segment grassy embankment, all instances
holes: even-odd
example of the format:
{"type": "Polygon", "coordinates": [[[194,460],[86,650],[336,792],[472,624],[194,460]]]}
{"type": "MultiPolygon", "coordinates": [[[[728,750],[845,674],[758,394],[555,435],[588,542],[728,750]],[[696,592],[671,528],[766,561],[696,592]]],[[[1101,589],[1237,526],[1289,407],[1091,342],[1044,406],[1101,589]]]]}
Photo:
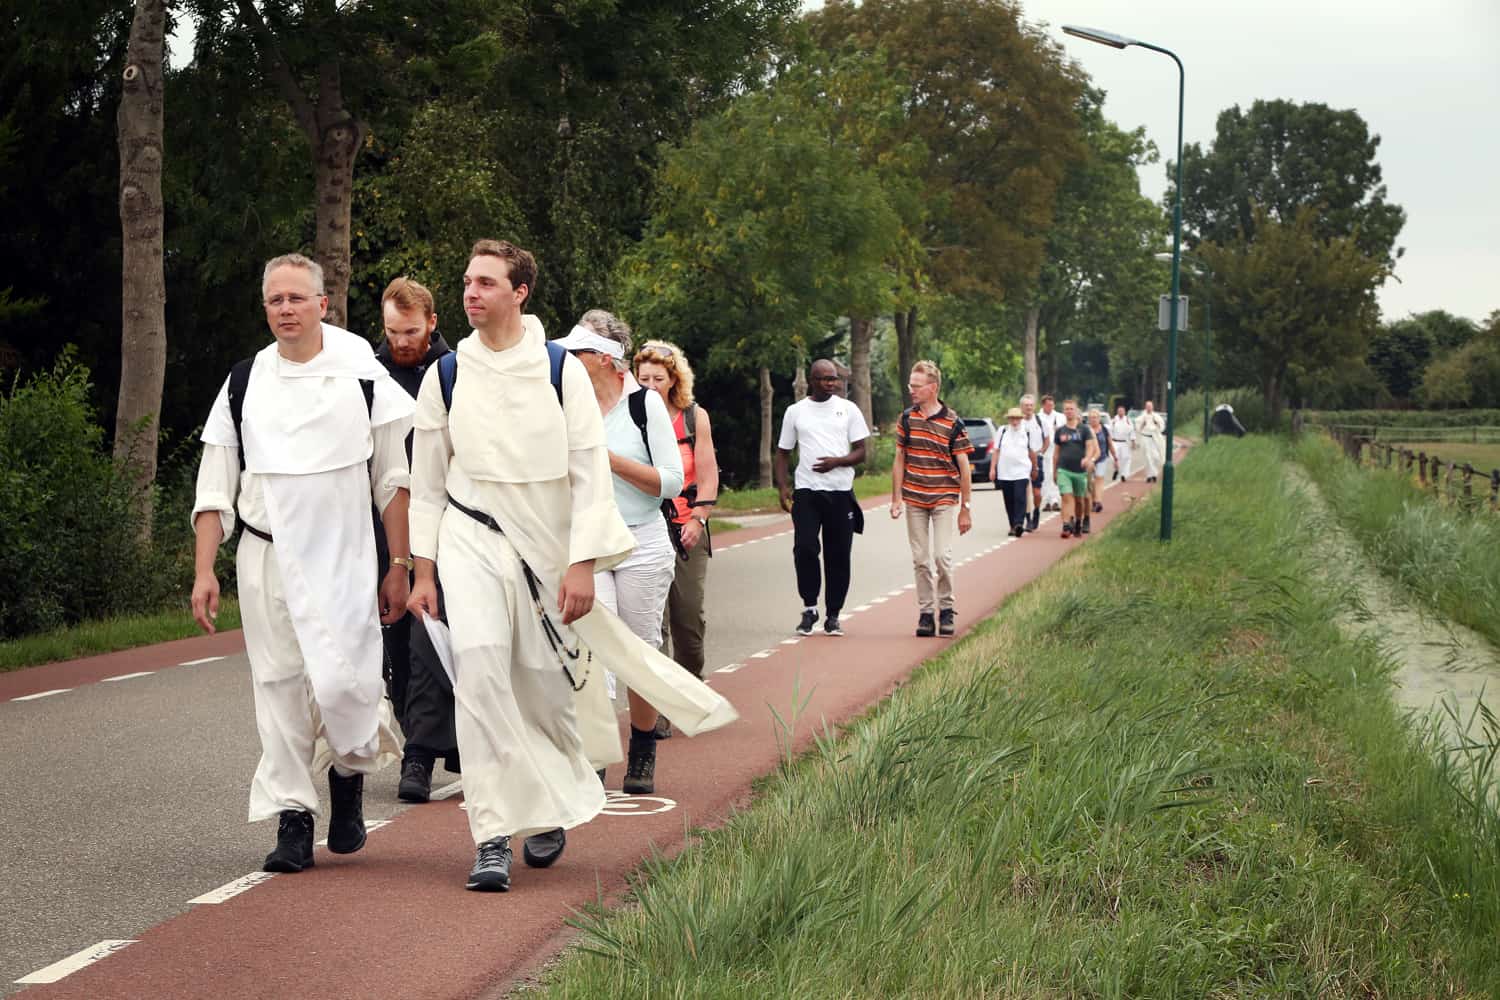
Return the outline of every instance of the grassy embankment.
{"type": "Polygon", "coordinates": [[[648,863],[631,908],[580,918],[586,934],[543,983],[549,996],[854,997],[877,996],[1036,997],[1490,996],[1500,994],[1500,824],[1472,785],[1489,781],[1484,764],[1470,771],[1408,736],[1389,696],[1389,668],[1372,645],[1348,641],[1332,623],[1342,588],[1323,586],[1305,554],[1309,527],[1282,480],[1283,446],[1255,438],[1211,441],[1179,467],[1175,541],[1156,542],[1157,506],[1152,499],[1028,588],[843,736],[822,734],[815,749],[764,782],[757,803],[674,860],[648,863]]]}
{"type": "Polygon", "coordinates": [[[1294,448],[1296,456],[1337,511],[1342,522],[1361,543],[1373,561],[1432,608],[1500,643],[1500,518],[1481,512],[1470,514],[1436,502],[1407,476],[1395,470],[1361,469],[1345,458],[1333,443],[1320,435],[1309,434],[1294,448]]]}
{"type": "MultiPolygon", "coordinates": [[[[172,610],[84,623],[53,631],[0,642],[0,673],[30,666],[127,649],[202,634],[187,610],[172,610]]],[[[234,598],[225,598],[221,603],[217,626],[221,631],[240,628],[239,608],[234,598]]]]}

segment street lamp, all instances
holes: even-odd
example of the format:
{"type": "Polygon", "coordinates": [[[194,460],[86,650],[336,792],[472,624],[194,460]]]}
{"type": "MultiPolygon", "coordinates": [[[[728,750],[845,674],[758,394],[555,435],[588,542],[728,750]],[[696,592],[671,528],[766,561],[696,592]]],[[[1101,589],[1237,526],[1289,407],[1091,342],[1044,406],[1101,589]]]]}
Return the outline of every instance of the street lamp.
{"type": "MultiPolygon", "coordinates": [[[[1204,441],[1207,442],[1211,435],[1210,415],[1212,407],[1211,398],[1213,375],[1213,343],[1211,321],[1211,295],[1213,272],[1198,258],[1189,254],[1182,254],[1183,258],[1193,265],[1192,274],[1205,279],[1205,329],[1206,357],[1204,387],[1204,441]]],[[[1163,262],[1170,262],[1172,254],[1163,252],[1154,255],[1154,259],[1163,262]]]]}
{"type": "Polygon", "coordinates": [[[1170,541],[1172,531],[1172,509],[1174,478],[1173,445],[1175,405],[1175,379],[1180,281],[1181,243],[1183,119],[1185,87],[1185,72],[1182,62],[1175,53],[1163,47],[1103,30],[1073,25],[1063,25],[1063,31],[1067,34],[1119,49],[1136,46],[1166,55],[1174,61],[1179,71],[1179,94],[1176,175],[1173,224],[1173,243],[1171,263],[1171,296],[1169,312],[1169,347],[1167,387],[1166,452],[1162,480],[1162,499],[1160,537],[1161,541],[1170,541]]]}

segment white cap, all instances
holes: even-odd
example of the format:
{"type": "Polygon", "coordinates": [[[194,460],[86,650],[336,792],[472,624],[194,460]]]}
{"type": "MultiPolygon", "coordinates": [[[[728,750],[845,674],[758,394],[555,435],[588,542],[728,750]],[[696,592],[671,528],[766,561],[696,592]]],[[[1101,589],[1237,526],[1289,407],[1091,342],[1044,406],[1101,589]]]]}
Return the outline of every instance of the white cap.
{"type": "Polygon", "coordinates": [[[596,351],[618,360],[624,358],[624,346],[618,342],[600,335],[591,329],[576,324],[567,335],[554,341],[566,351],[596,351]]]}

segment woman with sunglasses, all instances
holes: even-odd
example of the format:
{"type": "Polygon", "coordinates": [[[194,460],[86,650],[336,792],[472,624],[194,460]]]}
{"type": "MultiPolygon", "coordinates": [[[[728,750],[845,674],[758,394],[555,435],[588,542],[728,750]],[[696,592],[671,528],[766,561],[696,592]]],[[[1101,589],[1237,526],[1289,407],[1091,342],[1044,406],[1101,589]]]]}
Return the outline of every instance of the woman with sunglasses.
{"type": "MultiPolygon", "coordinates": [[[[709,414],[694,399],[694,373],[680,348],[663,341],[647,341],[634,356],[634,378],[641,386],[657,391],[666,405],[681,456],[685,484],[680,495],[662,504],[677,557],[663,625],[664,650],[697,678],[703,678],[705,629],[704,598],[708,560],[712,554],[708,524],[718,491],[719,476],[709,414]]],[[[663,740],[671,735],[671,723],[664,714],[657,721],[656,737],[663,740]]]]}

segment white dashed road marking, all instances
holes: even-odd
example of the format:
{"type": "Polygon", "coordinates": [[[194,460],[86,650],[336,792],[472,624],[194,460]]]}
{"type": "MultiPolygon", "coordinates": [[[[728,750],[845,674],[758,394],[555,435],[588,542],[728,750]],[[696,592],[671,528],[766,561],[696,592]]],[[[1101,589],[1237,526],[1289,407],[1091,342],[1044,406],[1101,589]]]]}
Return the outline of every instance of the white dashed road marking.
{"type": "Polygon", "coordinates": [[[53,689],[11,699],[13,701],[26,701],[35,700],[67,692],[73,689],[53,689]]]}
{"type": "Polygon", "coordinates": [[[142,671],[103,679],[102,683],[111,683],[140,677],[149,676],[155,673],[155,671],[142,671]]]}
{"type": "Polygon", "coordinates": [[[221,660],[227,659],[226,655],[208,657],[182,662],[177,666],[191,666],[204,664],[221,660]]]}
{"type": "Polygon", "coordinates": [[[55,983],[69,975],[101,960],[135,942],[134,939],[108,939],[98,943],[15,981],[18,984],[42,984],[55,983]]]}
{"type": "Polygon", "coordinates": [[[275,877],[275,873],[261,871],[248,874],[190,900],[189,904],[208,905],[222,903],[265,881],[275,877]]]}

